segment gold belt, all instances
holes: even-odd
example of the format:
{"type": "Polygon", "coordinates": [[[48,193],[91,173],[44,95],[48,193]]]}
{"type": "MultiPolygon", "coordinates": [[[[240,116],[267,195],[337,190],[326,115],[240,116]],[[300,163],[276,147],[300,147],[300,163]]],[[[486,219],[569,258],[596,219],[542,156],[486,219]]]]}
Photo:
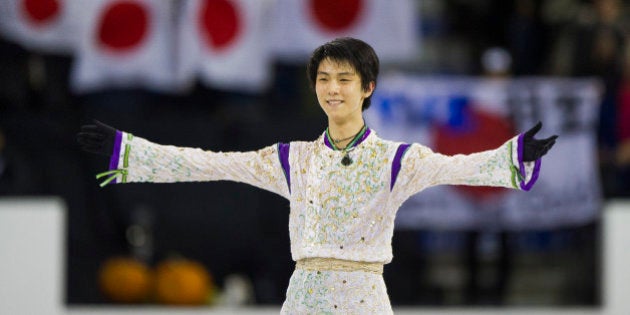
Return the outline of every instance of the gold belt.
{"type": "Polygon", "coordinates": [[[383,264],[376,262],[369,262],[353,261],[330,258],[307,258],[296,261],[296,269],[300,269],[312,271],[319,271],[323,270],[330,271],[342,271],[346,272],[359,271],[381,274],[383,273],[383,264]]]}

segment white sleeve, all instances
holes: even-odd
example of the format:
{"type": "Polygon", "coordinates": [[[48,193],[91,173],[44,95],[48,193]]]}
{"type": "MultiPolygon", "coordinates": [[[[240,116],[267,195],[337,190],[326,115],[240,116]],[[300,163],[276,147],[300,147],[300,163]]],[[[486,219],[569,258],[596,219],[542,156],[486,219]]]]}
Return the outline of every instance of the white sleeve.
{"type": "Polygon", "coordinates": [[[522,162],[522,134],[511,139],[496,149],[465,155],[460,154],[451,156],[436,153],[427,147],[417,144],[411,145],[405,154],[401,163],[401,170],[394,188],[393,192],[397,194],[404,200],[426,188],[439,185],[497,186],[525,190],[529,190],[537,180],[541,162],[540,159],[533,162],[522,162]]]}
{"type": "Polygon", "coordinates": [[[197,148],[187,148],[156,144],[142,138],[123,132],[118,131],[110,164],[109,171],[101,173],[96,178],[107,177],[102,186],[111,182],[116,183],[146,182],[159,183],[227,180],[245,183],[276,193],[289,199],[289,188],[279,158],[277,145],[268,146],[257,151],[243,152],[218,152],[208,151],[197,148]]]}

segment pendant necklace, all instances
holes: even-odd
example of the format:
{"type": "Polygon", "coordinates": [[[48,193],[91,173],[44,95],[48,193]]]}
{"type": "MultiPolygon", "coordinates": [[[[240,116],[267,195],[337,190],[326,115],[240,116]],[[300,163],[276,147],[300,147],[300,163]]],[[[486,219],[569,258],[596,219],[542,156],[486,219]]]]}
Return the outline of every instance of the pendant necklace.
{"type": "Polygon", "coordinates": [[[327,128],[327,134],[332,143],[334,148],[337,149],[336,144],[342,142],[352,139],[348,145],[345,148],[341,149],[344,154],[344,156],[341,161],[341,165],[347,166],[351,165],[353,162],[352,158],[349,156],[349,152],[353,149],[355,144],[357,140],[361,138],[365,132],[367,128],[365,123],[360,130],[354,135],[346,138],[340,139],[333,139],[329,134],[327,128]]]}
{"type": "Polygon", "coordinates": [[[345,156],[342,158],[341,163],[342,165],[347,166],[353,163],[352,159],[350,158],[348,153],[346,152],[345,156]]]}

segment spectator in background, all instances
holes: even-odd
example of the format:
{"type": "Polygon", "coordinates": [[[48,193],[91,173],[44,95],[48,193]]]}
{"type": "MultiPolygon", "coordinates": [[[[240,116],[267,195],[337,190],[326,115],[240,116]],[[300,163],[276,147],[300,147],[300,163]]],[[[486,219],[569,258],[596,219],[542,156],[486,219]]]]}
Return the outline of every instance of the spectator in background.
{"type": "Polygon", "coordinates": [[[573,74],[579,76],[586,76],[597,75],[607,79],[619,79],[623,54],[623,49],[625,41],[625,17],[621,8],[621,0],[594,0],[591,6],[586,6],[582,11],[579,18],[575,38],[573,53],[573,74]]]}
{"type": "Polygon", "coordinates": [[[540,74],[543,68],[547,52],[547,29],[541,18],[541,1],[531,0],[516,0],[514,3],[514,9],[507,25],[507,34],[506,42],[510,52],[513,57],[512,73],[517,76],[522,75],[535,75],[540,74]]]}
{"type": "Polygon", "coordinates": [[[501,47],[492,47],[485,50],[482,55],[481,60],[482,68],[485,76],[491,78],[506,78],[511,76],[512,57],[509,52],[505,49],[501,47]]]}
{"type": "Polygon", "coordinates": [[[623,50],[626,43],[625,17],[622,7],[621,0],[594,0],[590,5],[585,7],[581,13],[574,37],[572,53],[572,68],[571,74],[577,76],[594,76],[600,78],[603,84],[603,90],[598,131],[600,164],[605,196],[615,195],[617,190],[616,179],[618,174],[615,166],[614,155],[617,144],[617,104],[622,73],[623,50]]]}
{"type": "Polygon", "coordinates": [[[549,43],[547,59],[545,63],[546,68],[544,72],[546,74],[558,76],[566,76],[571,74],[572,60],[573,31],[575,26],[575,22],[583,5],[579,0],[548,0],[543,3],[541,15],[549,33],[550,42],[549,43]]]}

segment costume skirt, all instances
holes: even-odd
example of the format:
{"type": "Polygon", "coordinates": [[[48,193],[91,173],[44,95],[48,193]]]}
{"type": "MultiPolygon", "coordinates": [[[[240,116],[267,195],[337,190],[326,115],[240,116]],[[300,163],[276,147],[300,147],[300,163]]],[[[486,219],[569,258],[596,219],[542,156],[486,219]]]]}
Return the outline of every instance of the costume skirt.
{"type": "Polygon", "coordinates": [[[292,274],[286,294],[286,298],[281,310],[281,314],[393,314],[386,288],[382,275],[363,271],[306,270],[297,268],[292,274]]]}

